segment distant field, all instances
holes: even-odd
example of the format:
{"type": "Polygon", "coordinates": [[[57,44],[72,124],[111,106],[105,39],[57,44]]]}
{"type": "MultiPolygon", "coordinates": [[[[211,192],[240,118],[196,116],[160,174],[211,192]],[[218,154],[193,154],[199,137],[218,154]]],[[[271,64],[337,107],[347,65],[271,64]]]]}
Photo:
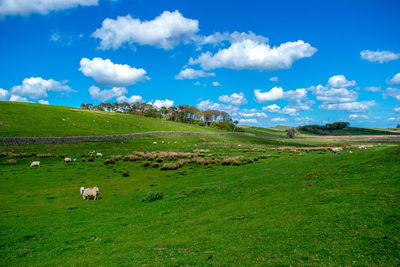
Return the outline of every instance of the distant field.
{"type": "MultiPolygon", "coordinates": [[[[294,139],[287,139],[284,125],[270,128],[244,127],[252,136],[152,136],[123,140],[59,144],[0,146],[0,266],[51,266],[56,265],[79,266],[91,265],[108,266],[205,266],[400,266],[400,145],[395,142],[370,142],[367,134],[362,142],[345,136],[323,138],[315,135],[301,134],[294,139]],[[193,153],[200,148],[203,152],[175,170],[161,170],[163,163],[176,164],[180,159],[155,157],[128,160],[136,152],[180,152],[193,153]],[[95,201],[84,201],[79,193],[80,186],[99,186],[101,199],[95,201]],[[298,148],[312,146],[340,146],[345,148],[338,155],[326,150],[305,151],[298,148]],[[153,202],[142,202],[148,192],[161,192],[164,198],[153,202]],[[345,147],[352,144],[372,144],[376,146],[365,149],[345,147]],[[240,162],[230,165],[223,164],[224,160],[241,156],[240,162]],[[29,164],[35,160],[40,161],[41,168],[30,168],[29,164]],[[103,153],[103,158],[90,158],[92,151],[103,153]],[[292,151],[277,151],[276,147],[295,147],[292,151]],[[76,160],[69,164],[63,162],[65,156],[76,160]]],[[[3,136],[32,136],[99,135],[164,130],[207,131],[211,129],[130,115],[73,111],[69,108],[28,104],[0,103],[2,110],[0,131],[3,136]]]]}
{"type": "Polygon", "coordinates": [[[180,131],[209,132],[218,131],[213,129],[192,125],[133,115],[107,112],[101,112],[82,110],[68,107],[43,105],[28,103],[19,103],[4,101],[0,101],[0,136],[65,136],[111,135],[118,134],[124,134],[154,131],[180,131]]]}
{"type": "MultiPolygon", "coordinates": [[[[400,132],[392,131],[394,130],[384,129],[363,128],[353,127],[349,127],[347,128],[338,130],[334,130],[329,133],[329,135],[335,136],[350,135],[400,135],[400,132]]],[[[312,133],[304,131],[301,131],[302,134],[305,134],[312,135],[312,133]]]]}

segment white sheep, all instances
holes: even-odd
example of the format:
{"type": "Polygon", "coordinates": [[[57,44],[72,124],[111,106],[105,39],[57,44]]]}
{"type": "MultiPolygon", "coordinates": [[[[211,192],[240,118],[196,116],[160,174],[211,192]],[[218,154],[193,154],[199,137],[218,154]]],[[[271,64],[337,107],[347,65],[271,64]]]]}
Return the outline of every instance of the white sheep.
{"type": "Polygon", "coordinates": [[[156,145],[158,143],[154,141],[153,144],[156,145]]]}
{"type": "Polygon", "coordinates": [[[70,159],[72,158],[66,157],[64,159],[64,163],[71,163],[72,160],[70,159]]]}
{"type": "Polygon", "coordinates": [[[30,165],[30,167],[40,167],[40,161],[33,161],[30,165]]]}
{"type": "Polygon", "coordinates": [[[103,157],[103,154],[98,152],[96,153],[96,157],[103,157]]]}
{"type": "Polygon", "coordinates": [[[90,200],[88,199],[93,198],[95,200],[99,199],[98,198],[99,192],[99,188],[97,187],[91,187],[86,189],[83,187],[81,187],[80,190],[81,195],[82,195],[84,200],[90,200]]]}
{"type": "Polygon", "coordinates": [[[360,149],[366,149],[368,148],[364,145],[360,145],[359,148],[360,149]]]}
{"type": "Polygon", "coordinates": [[[163,144],[166,142],[162,141],[162,145],[163,144]]]}

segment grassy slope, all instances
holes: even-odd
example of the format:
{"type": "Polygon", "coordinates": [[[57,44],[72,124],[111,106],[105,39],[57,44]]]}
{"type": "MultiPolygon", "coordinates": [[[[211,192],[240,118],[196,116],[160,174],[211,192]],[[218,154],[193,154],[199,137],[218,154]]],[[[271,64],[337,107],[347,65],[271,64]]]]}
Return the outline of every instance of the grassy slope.
{"type": "Polygon", "coordinates": [[[0,136],[66,136],[123,134],[154,131],[182,131],[205,132],[216,131],[211,129],[187,124],[173,122],[139,116],[125,114],[102,112],[95,112],[73,111],[68,107],[43,105],[28,103],[20,103],[0,101],[0,136]]]}
{"type": "MultiPolygon", "coordinates": [[[[367,128],[349,127],[349,128],[331,131],[330,135],[334,136],[355,135],[396,135],[400,134],[392,130],[380,129],[367,128]]],[[[301,131],[302,134],[315,136],[315,134],[309,133],[311,132],[301,131]]]]}
{"type": "MultiPolygon", "coordinates": [[[[248,165],[226,167],[189,165],[176,171],[160,171],[156,169],[142,167],[136,162],[119,162],[111,166],[104,165],[102,160],[64,165],[61,159],[41,159],[42,167],[38,169],[28,169],[28,164],[33,159],[19,158],[16,165],[1,165],[0,184],[0,265],[11,265],[56,264],[77,265],[89,264],[112,265],[168,265],[172,264],[269,265],[283,264],[332,265],[400,265],[399,255],[400,193],[400,148],[385,148],[381,147],[338,154],[314,152],[303,155],[294,156],[288,153],[281,153],[279,159],[267,159],[248,165]],[[78,192],[80,185],[96,185],[100,187],[102,199],[98,201],[82,201],[78,192]],[[144,203],[140,200],[150,191],[161,191],[170,197],[151,203],[144,203]],[[122,170],[130,170],[131,177],[121,177],[122,170]],[[316,185],[304,186],[307,181],[316,180],[316,185]],[[98,237],[97,242],[91,237],[98,237]]],[[[180,142],[169,149],[191,150],[197,140],[187,140],[175,139],[180,142]]],[[[231,154],[235,153],[217,146],[212,152],[231,154]]]]}

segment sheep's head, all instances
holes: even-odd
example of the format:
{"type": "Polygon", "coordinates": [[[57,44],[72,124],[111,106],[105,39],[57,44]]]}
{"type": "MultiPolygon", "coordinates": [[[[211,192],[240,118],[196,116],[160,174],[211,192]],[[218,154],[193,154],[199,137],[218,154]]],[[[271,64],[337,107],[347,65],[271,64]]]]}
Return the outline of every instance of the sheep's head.
{"type": "Polygon", "coordinates": [[[81,195],[83,195],[85,188],[83,187],[81,187],[80,190],[81,195]]]}

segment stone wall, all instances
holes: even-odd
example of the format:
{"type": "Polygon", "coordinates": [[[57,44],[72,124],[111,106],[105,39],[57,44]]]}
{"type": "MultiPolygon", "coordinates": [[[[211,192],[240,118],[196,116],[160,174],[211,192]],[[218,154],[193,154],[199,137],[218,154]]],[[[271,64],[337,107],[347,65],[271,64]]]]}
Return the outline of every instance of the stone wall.
{"type": "Polygon", "coordinates": [[[130,134],[116,135],[94,136],[82,136],[60,137],[0,137],[0,145],[12,145],[35,144],[59,144],[66,143],[85,142],[89,142],[106,141],[127,139],[143,137],[151,136],[170,135],[179,135],[202,136],[211,136],[234,135],[243,135],[254,136],[253,134],[238,132],[212,133],[181,132],[167,131],[159,131],[157,132],[150,132],[130,134]]]}

